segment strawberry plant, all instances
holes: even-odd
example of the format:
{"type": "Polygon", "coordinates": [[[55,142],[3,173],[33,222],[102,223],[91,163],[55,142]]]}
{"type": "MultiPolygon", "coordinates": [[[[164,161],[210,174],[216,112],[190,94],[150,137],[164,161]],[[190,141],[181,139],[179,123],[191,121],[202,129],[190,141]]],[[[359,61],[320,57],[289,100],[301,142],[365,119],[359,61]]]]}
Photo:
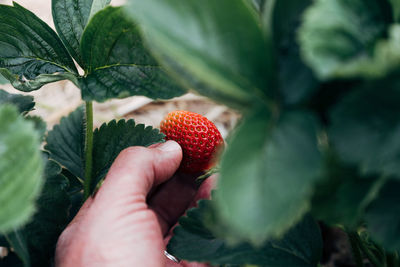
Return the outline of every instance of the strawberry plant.
{"type": "Polygon", "coordinates": [[[399,108],[400,94],[398,74],[400,70],[400,1],[393,0],[128,0],[125,7],[109,7],[109,0],[52,0],[52,12],[57,33],[32,13],[16,3],[12,6],[0,5],[0,75],[0,83],[9,82],[17,89],[26,92],[38,90],[45,84],[67,79],[76,84],[86,104],[74,111],[48,132],[42,119],[28,115],[35,105],[31,97],[0,92],[0,246],[10,248],[10,254],[0,261],[4,266],[52,266],[56,240],[81,205],[100,185],[118,153],[128,146],[147,146],[164,141],[164,135],[157,130],[128,120],[111,121],[94,130],[92,102],[141,95],[156,99],[167,99],[184,94],[187,88],[237,110],[242,114],[242,120],[230,137],[221,156],[218,185],[211,200],[203,200],[181,217],[166,250],[177,258],[223,266],[317,266],[322,263],[323,240],[319,224],[339,227],[347,233],[353,256],[350,266],[400,266],[400,159],[399,108]]]}

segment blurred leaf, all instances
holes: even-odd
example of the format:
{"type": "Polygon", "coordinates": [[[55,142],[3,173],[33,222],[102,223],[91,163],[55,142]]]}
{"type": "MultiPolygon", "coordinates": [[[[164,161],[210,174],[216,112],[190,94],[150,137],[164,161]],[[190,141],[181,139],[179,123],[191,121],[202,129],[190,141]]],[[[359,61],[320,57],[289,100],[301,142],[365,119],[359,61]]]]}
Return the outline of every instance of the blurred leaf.
{"type": "Polygon", "coordinates": [[[312,0],[273,0],[274,4],[265,5],[264,16],[265,27],[272,27],[272,30],[278,61],[280,88],[284,103],[295,104],[303,100],[310,95],[317,89],[318,83],[312,72],[303,62],[300,57],[300,50],[297,41],[297,31],[300,25],[302,15],[305,9],[312,4],[312,0]]]}
{"type": "Polygon", "coordinates": [[[263,8],[266,2],[266,0],[245,0],[245,3],[247,3],[252,6],[257,13],[257,14],[261,14],[263,12],[263,8]]]}
{"type": "Polygon", "coordinates": [[[351,229],[355,229],[362,221],[366,207],[375,197],[382,184],[382,180],[373,176],[363,177],[359,175],[357,168],[345,166],[338,161],[333,155],[329,155],[326,161],[323,175],[323,179],[319,182],[315,188],[312,200],[312,208],[311,212],[315,218],[331,225],[339,224],[351,229]]]}
{"type": "Polygon", "coordinates": [[[61,41],[52,29],[35,15],[14,2],[14,6],[0,5],[0,73],[11,82],[14,87],[23,91],[30,91],[38,89],[44,84],[72,77],[63,75],[66,73],[73,76],[77,71],[73,62],[61,41]]]}
{"type": "MultiPolygon", "coordinates": [[[[61,173],[61,167],[53,161],[47,160],[44,176],[46,181],[41,194],[37,202],[38,209],[34,216],[29,224],[7,236],[7,238],[13,237],[20,243],[10,242],[11,246],[15,249],[16,245],[24,248],[24,257],[27,252],[33,267],[40,266],[51,266],[51,262],[55,252],[56,243],[59,236],[66,226],[68,222],[69,209],[70,205],[69,197],[67,193],[68,185],[68,181],[61,173]]],[[[16,251],[18,255],[22,258],[20,253],[16,251]]]]}
{"type": "Polygon", "coordinates": [[[254,98],[265,100],[267,96],[273,94],[270,86],[274,78],[272,71],[273,60],[270,44],[263,35],[259,21],[250,7],[241,0],[221,0],[217,1],[209,0],[200,1],[194,0],[130,0],[128,9],[133,18],[139,22],[145,34],[148,45],[156,56],[170,72],[188,88],[192,88],[202,94],[232,106],[248,108],[254,98]],[[183,69],[185,75],[180,75],[183,69]]]}
{"type": "Polygon", "coordinates": [[[14,231],[6,235],[8,243],[12,246],[13,250],[22,262],[24,267],[29,267],[31,266],[29,253],[26,240],[26,235],[25,237],[24,233],[14,231]]]}
{"type": "Polygon", "coordinates": [[[85,140],[84,129],[85,119],[84,108],[81,106],[67,117],[62,118],[59,125],[54,126],[53,130],[49,131],[46,140],[47,143],[45,149],[50,152],[50,158],[53,159],[68,169],[71,173],[77,177],[82,178],[84,177],[84,152],[85,140]]]}
{"type": "Polygon", "coordinates": [[[356,164],[360,169],[363,174],[372,174],[381,173],[385,175],[393,175],[400,176],[400,140],[398,134],[400,127],[400,108],[399,104],[400,98],[400,90],[397,83],[392,83],[380,81],[351,92],[344,97],[333,109],[331,113],[331,126],[329,130],[329,134],[333,145],[342,160],[350,164],[356,164]],[[381,87],[385,89],[382,90],[376,90],[381,87]]]}
{"type": "Polygon", "coordinates": [[[254,7],[255,5],[260,12],[262,11],[264,6],[267,1],[268,0],[252,0],[254,7]]]}
{"type": "Polygon", "coordinates": [[[185,91],[177,85],[167,76],[165,72],[155,61],[144,47],[142,41],[139,31],[136,25],[126,17],[121,7],[108,7],[95,15],[83,33],[81,47],[83,60],[85,63],[87,75],[79,80],[79,84],[82,90],[82,98],[87,101],[95,100],[100,102],[112,98],[121,98],[136,95],[143,95],[155,99],[159,98],[166,99],[182,95],[185,91]]]}
{"type": "Polygon", "coordinates": [[[46,123],[41,117],[37,116],[26,116],[25,119],[29,121],[33,122],[35,130],[36,130],[41,138],[40,140],[42,141],[44,140],[47,129],[47,125],[46,123]]]}
{"type": "Polygon", "coordinates": [[[389,0],[390,4],[391,3],[393,12],[393,16],[396,23],[400,22],[400,0],[389,0]]]}
{"type": "Polygon", "coordinates": [[[112,0],[76,0],[72,1],[66,0],[52,0],[52,11],[54,23],[57,31],[61,39],[69,52],[80,65],[84,68],[84,63],[81,56],[80,45],[82,34],[90,18],[96,13],[108,5],[112,0]]]}
{"type": "Polygon", "coordinates": [[[301,111],[292,111],[283,114],[277,121],[265,112],[261,111],[247,118],[238,129],[222,159],[217,198],[218,210],[223,220],[237,232],[239,238],[259,245],[268,238],[280,236],[300,220],[309,208],[309,203],[314,184],[320,176],[321,163],[321,156],[318,150],[316,136],[319,125],[313,114],[301,111]]]}
{"type": "Polygon", "coordinates": [[[242,243],[235,246],[229,246],[224,240],[216,238],[208,229],[204,222],[208,219],[210,210],[212,213],[212,202],[208,200],[201,200],[197,208],[192,209],[188,211],[186,216],[181,217],[179,221],[180,225],[174,229],[174,234],[168,245],[168,252],[179,258],[191,261],[206,262],[217,265],[234,264],[252,264],[260,266],[316,266],[321,256],[322,240],[318,225],[310,216],[306,216],[302,221],[291,229],[280,239],[267,241],[258,247],[254,247],[248,243],[242,243]]]}
{"type": "Polygon", "coordinates": [[[251,106],[260,99],[254,99],[253,102],[248,102],[251,100],[247,97],[238,97],[234,95],[229,95],[222,91],[218,91],[211,87],[208,81],[199,79],[191,74],[182,64],[168,55],[164,54],[159,56],[161,62],[168,62],[163,64],[166,66],[169,66],[169,68],[174,69],[174,73],[180,73],[173,76],[178,81],[180,80],[182,84],[187,84],[186,87],[196,88],[197,92],[202,92],[203,95],[205,95],[214,100],[216,100],[229,106],[234,108],[241,109],[251,106]]]}
{"type": "Polygon", "coordinates": [[[399,67],[400,53],[398,48],[400,37],[399,26],[393,27],[389,37],[386,30],[393,21],[390,6],[386,0],[356,0],[352,1],[342,0],[318,0],[305,12],[304,21],[299,33],[299,37],[304,58],[321,79],[344,77],[378,77],[384,75],[395,67],[399,67]]]}
{"type": "Polygon", "coordinates": [[[0,105],[7,104],[11,104],[15,105],[18,109],[20,113],[25,113],[31,111],[34,107],[35,106],[35,102],[33,102],[33,97],[31,96],[26,96],[18,94],[12,94],[0,89],[0,105]]]}
{"type": "Polygon", "coordinates": [[[54,257],[56,244],[59,236],[67,225],[69,212],[70,202],[67,192],[68,186],[68,180],[61,174],[61,167],[50,159],[46,165],[45,177],[46,181],[42,193],[37,202],[38,208],[37,212],[31,221],[23,230],[25,232],[29,246],[29,250],[31,255],[32,266],[49,266],[52,258],[54,257]]]}
{"type": "Polygon", "coordinates": [[[400,193],[400,181],[396,180],[389,180],[382,189],[377,199],[369,207],[366,214],[366,218],[367,226],[371,234],[371,237],[383,245],[389,251],[400,250],[400,193]]]}
{"type": "Polygon", "coordinates": [[[32,216],[35,210],[35,200],[39,193],[42,187],[42,175],[43,165],[41,156],[39,151],[40,147],[38,135],[34,129],[32,123],[26,121],[18,115],[17,109],[13,106],[5,105],[0,107],[0,186],[0,201],[1,205],[0,214],[0,232],[7,232],[26,223],[28,219],[32,216]]]}
{"type": "Polygon", "coordinates": [[[9,81],[0,74],[0,85],[9,83],[9,81]]]}
{"type": "Polygon", "coordinates": [[[8,242],[5,237],[4,235],[0,234],[0,247],[6,247],[8,246],[8,242]]]}
{"type": "Polygon", "coordinates": [[[135,125],[134,120],[121,120],[117,122],[114,120],[106,124],[104,123],[99,129],[94,130],[93,169],[93,176],[91,190],[93,191],[100,180],[105,177],[111,165],[120,152],[124,149],[131,146],[147,146],[164,141],[164,134],[160,133],[158,129],[154,129],[150,126],[146,127],[142,124],[135,125]]]}

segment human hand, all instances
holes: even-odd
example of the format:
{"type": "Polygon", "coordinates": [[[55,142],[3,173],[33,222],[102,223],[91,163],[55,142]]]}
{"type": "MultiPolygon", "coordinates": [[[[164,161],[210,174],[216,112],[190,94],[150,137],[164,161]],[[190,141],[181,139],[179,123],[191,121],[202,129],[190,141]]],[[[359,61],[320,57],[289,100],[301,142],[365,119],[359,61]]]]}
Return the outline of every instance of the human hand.
{"type": "Polygon", "coordinates": [[[166,243],[171,236],[171,228],[188,207],[192,205],[200,198],[208,198],[212,187],[212,179],[206,180],[200,187],[198,191],[193,177],[181,174],[174,174],[179,167],[182,157],[182,151],[178,144],[172,140],[168,142],[154,145],[149,148],[139,147],[131,147],[121,152],[110,169],[103,184],[94,197],[87,200],[73,220],[64,231],[58,240],[56,252],[56,267],[101,267],[106,266],[121,267],[125,266],[134,267],[182,266],[193,267],[203,267],[208,265],[184,262],[176,263],[166,258],[164,254],[166,243]]]}

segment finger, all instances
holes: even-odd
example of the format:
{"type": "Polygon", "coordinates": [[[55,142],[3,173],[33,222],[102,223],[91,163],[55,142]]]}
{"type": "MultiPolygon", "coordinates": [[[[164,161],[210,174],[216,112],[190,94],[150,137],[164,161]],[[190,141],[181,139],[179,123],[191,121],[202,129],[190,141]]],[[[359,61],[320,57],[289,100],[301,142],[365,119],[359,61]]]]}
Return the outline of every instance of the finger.
{"type": "Polygon", "coordinates": [[[161,228],[163,235],[167,233],[171,225],[173,225],[179,217],[186,210],[188,206],[192,201],[196,193],[197,189],[194,180],[196,178],[186,174],[177,173],[179,174],[175,174],[173,178],[158,188],[156,190],[148,201],[148,204],[151,209],[154,210],[157,215],[161,228]]]}
{"type": "Polygon", "coordinates": [[[198,188],[195,181],[196,174],[194,177],[187,174],[179,174],[163,185],[161,187],[148,201],[149,207],[155,211],[159,221],[163,235],[167,234],[172,226],[175,225],[180,216],[190,207],[195,205],[196,201],[201,198],[209,198],[211,190],[215,183],[215,178],[211,177],[204,181],[202,185],[198,188]]]}
{"type": "Polygon", "coordinates": [[[167,142],[151,148],[139,147],[131,147],[122,151],[114,162],[108,173],[102,186],[96,196],[96,199],[105,197],[111,200],[116,198],[131,197],[139,198],[144,202],[147,194],[153,185],[162,183],[171,177],[178,168],[182,158],[182,151],[179,145],[173,141],[167,141],[167,142]]]}
{"type": "MultiPolygon", "coordinates": [[[[192,208],[197,206],[197,202],[202,199],[211,199],[211,194],[212,190],[216,188],[217,181],[218,177],[218,175],[212,175],[206,180],[202,183],[193,200],[188,207],[188,209],[192,208]]],[[[174,228],[178,225],[178,224],[177,220],[174,225],[168,229],[167,234],[164,234],[164,243],[166,247],[169,241],[172,237],[174,228]]]]}
{"type": "Polygon", "coordinates": [[[197,206],[197,202],[202,199],[211,199],[211,194],[212,190],[216,188],[217,183],[218,175],[215,174],[211,176],[204,181],[199,188],[189,208],[197,206]]]}

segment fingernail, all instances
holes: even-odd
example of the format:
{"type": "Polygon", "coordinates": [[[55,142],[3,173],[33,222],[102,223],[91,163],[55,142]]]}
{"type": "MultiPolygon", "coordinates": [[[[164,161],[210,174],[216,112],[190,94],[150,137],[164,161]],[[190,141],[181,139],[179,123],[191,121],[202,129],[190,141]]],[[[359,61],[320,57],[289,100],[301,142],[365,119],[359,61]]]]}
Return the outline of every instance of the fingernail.
{"type": "Polygon", "coordinates": [[[156,148],[165,152],[170,152],[174,151],[179,150],[181,149],[178,143],[174,141],[170,140],[164,143],[163,143],[156,148]]]}

